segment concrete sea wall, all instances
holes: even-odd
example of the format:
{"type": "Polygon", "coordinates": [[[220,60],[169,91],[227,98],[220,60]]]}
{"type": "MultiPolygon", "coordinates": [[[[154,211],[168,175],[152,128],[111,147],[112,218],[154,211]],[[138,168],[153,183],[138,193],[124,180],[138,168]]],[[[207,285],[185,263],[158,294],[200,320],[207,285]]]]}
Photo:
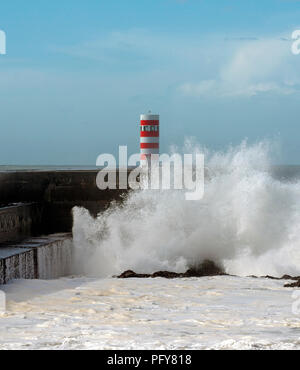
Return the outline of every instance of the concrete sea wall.
{"type": "Polygon", "coordinates": [[[34,258],[34,251],[29,249],[11,248],[0,248],[0,284],[5,284],[13,279],[35,279],[34,258]]]}
{"type": "Polygon", "coordinates": [[[0,247],[0,284],[5,284],[14,279],[52,279],[70,275],[72,266],[72,238],[71,234],[57,234],[41,238],[33,238],[27,239],[19,243],[9,243],[0,247]]]}
{"type": "Polygon", "coordinates": [[[76,206],[86,207],[94,217],[108,207],[112,201],[122,201],[122,195],[127,191],[113,190],[99,190],[96,185],[97,170],[83,171],[67,171],[26,171],[0,172],[0,284],[4,284],[13,279],[50,279],[71,274],[72,252],[72,209],[76,206]]]}
{"type": "Polygon", "coordinates": [[[96,184],[98,170],[68,171],[30,171],[0,172],[0,204],[5,205],[13,203],[35,203],[39,208],[41,212],[41,222],[39,226],[39,232],[45,233],[66,232],[70,232],[72,228],[72,218],[71,211],[74,206],[82,206],[89,210],[93,216],[95,215],[108,207],[111,201],[116,200],[120,200],[124,190],[99,190],[96,184]]]}
{"type": "Polygon", "coordinates": [[[3,243],[7,241],[16,240],[38,233],[41,226],[42,218],[42,206],[35,203],[30,203],[24,204],[16,204],[0,208],[0,243],[3,243]]]}

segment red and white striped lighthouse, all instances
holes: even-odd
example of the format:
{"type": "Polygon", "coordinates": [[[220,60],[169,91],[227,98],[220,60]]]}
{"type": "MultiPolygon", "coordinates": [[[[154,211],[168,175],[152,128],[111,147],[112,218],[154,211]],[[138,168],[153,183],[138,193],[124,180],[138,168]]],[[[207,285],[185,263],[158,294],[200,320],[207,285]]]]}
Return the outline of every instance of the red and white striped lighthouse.
{"type": "Polygon", "coordinates": [[[141,162],[141,166],[145,166],[148,163],[150,166],[151,159],[151,155],[154,155],[153,159],[158,161],[159,153],[159,119],[160,119],[159,115],[155,115],[150,113],[141,115],[140,138],[141,162]]]}

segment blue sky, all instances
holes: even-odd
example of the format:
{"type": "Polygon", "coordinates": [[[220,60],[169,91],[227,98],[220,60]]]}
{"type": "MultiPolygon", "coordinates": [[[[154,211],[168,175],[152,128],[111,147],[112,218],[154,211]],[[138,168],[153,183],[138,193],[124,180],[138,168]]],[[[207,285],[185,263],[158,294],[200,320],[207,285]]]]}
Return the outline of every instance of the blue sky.
{"type": "Polygon", "coordinates": [[[291,53],[291,33],[300,27],[300,0],[102,0],[55,0],[49,1],[27,0],[11,0],[0,4],[0,29],[7,33],[7,55],[0,55],[0,164],[46,165],[51,164],[94,164],[100,153],[117,153],[118,145],[128,144],[130,153],[139,152],[138,123],[140,113],[150,110],[161,114],[161,135],[162,151],[167,152],[170,145],[182,145],[185,137],[194,137],[198,143],[213,150],[219,150],[239,143],[247,137],[250,142],[266,139],[275,139],[281,145],[281,154],[276,160],[282,163],[300,164],[300,116],[299,112],[300,86],[300,57],[291,53]]]}

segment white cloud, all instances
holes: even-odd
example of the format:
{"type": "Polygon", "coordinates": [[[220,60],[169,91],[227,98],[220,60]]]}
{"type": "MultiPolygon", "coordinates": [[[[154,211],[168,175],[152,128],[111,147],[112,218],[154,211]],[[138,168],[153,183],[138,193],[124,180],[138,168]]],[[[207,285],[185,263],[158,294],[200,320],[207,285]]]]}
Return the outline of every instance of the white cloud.
{"type": "Polygon", "coordinates": [[[300,59],[295,58],[290,52],[290,48],[288,44],[279,39],[266,39],[248,42],[244,45],[240,46],[233,54],[228,62],[220,65],[215,79],[206,80],[202,80],[198,82],[188,82],[181,85],[179,89],[184,95],[199,96],[252,96],[265,93],[273,93],[286,95],[298,92],[300,79],[297,63],[300,63],[300,59]]]}
{"type": "Polygon", "coordinates": [[[99,37],[93,40],[75,45],[57,47],[52,50],[76,58],[81,58],[102,63],[106,74],[114,75],[115,71],[120,72],[117,78],[130,76],[131,85],[140,84],[141,78],[145,84],[140,89],[150,91],[152,86],[156,86],[153,90],[166,91],[175,91],[188,96],[226,97],[235,96],[247,97],[267,93],[286,95],[298,92],[300,83],[299,66],[300,60],[290,52],[291,43],[287,42],[288,39],[281,36],[265,39],[254,37],[239,37],[219,35],[172,35],[165,33],[155,33],[140,29],[133,29],[125,31],[116,31],[99,37]]]}
{"type": "Polygon", "coordinates": [[[268,82],[252,84],[242,85],[238,86],[237,84],[233,85],[223,81],[219,80],[204,80],[197,83],[186,83],[180,86],[179,90],[185,95],[196,96],[217,96],[222,97],[241,96],[250,97],[256,95],[260,93],[274,93],[287,95],[299,91],[296,87],[290,86],[287,84],[279,84],[275,82],[268,82]]]}

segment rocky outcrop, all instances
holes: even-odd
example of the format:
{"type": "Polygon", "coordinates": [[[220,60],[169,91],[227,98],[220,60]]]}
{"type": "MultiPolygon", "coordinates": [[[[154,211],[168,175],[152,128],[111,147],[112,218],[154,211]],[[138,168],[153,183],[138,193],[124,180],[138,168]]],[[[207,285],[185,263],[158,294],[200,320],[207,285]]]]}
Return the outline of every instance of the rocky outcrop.
{"type": "Polygon", "coordinates": [[[120,279],[137,278],[157,278],[159,277],[168,279],[183,278],[201,277],[210,276],[217,276],[226,275],[223,269],[211,261],[207,260],[197,266],[192,268],[188,270],[184,273],[178,273],[166,271],[159,271],[152,274],[138,274],[131,270],[127,271],[116,277],[120,279]]]}
{"type": "Polygon", "coordinates": [[[191,268],[186,272],[184,277],[197,277],[212,276],[227,275],[222,267],[221,267],[214,262],[209,260],[205,260],[204,262],[196,266],[191,268]]]}
{"type": "Polygon", "coordinates": [[[288,284],[285,284],[284,287],[289,287],[293,288],[297,287],[300,288],[300,279],[296,281],[296,282],[288,284]]]}
{"type": "MultiPolygon", "coordinates": [[[[276,277],[268,275],[264,276],[259,277],[261,278],[276,280],[299,280],[300,278],[299,276],[295,277],[288,275],[284,275],[281,277],[276,277]]],[[[257,278],[256,276],[252,276],[252,277],[256,277],[257,278]]]]}
{"type": "MultiPolygon", "coordinates": [[[[284,275],[281,277],[277,277],[266,275],[268,276],[260,276],[260,278],[270,279],[275,280],[292,280],[296,281],[294,283],[286,284],[285,283],[284,287],[289,287],[293,288],[296,287],[300,287],[300,276],[293,276],[295,277],[288,275],[284,275]]],[[[252,275],[248,277],[257,278],[259,277],[255,276],[252,275]]]]}
{"type": "MultiPolygon", "coordinates": [[[[184,273],[178,273],[167,271],[159,271],[152,274],[139,274],[131,270],[125,271],[120,275],[115,277],[120,279],[137,278],[164,278],[168,279],[185,278],[199,277],[212,276],[231,276],[226,274],[223,269],[212,261],[207,260],[202,263],[196,267],[191,268],[184,273]]],[[[281,277],[276,277],[268,275],[259,277],[252,275],[251,278],[260,278],[276,280],[293,280],[296,282],[288,284],[285,284],[284,287],[292,287],[290,288],[300,287],[300,276],[296,276],[284,275],[281,277]]]]}

